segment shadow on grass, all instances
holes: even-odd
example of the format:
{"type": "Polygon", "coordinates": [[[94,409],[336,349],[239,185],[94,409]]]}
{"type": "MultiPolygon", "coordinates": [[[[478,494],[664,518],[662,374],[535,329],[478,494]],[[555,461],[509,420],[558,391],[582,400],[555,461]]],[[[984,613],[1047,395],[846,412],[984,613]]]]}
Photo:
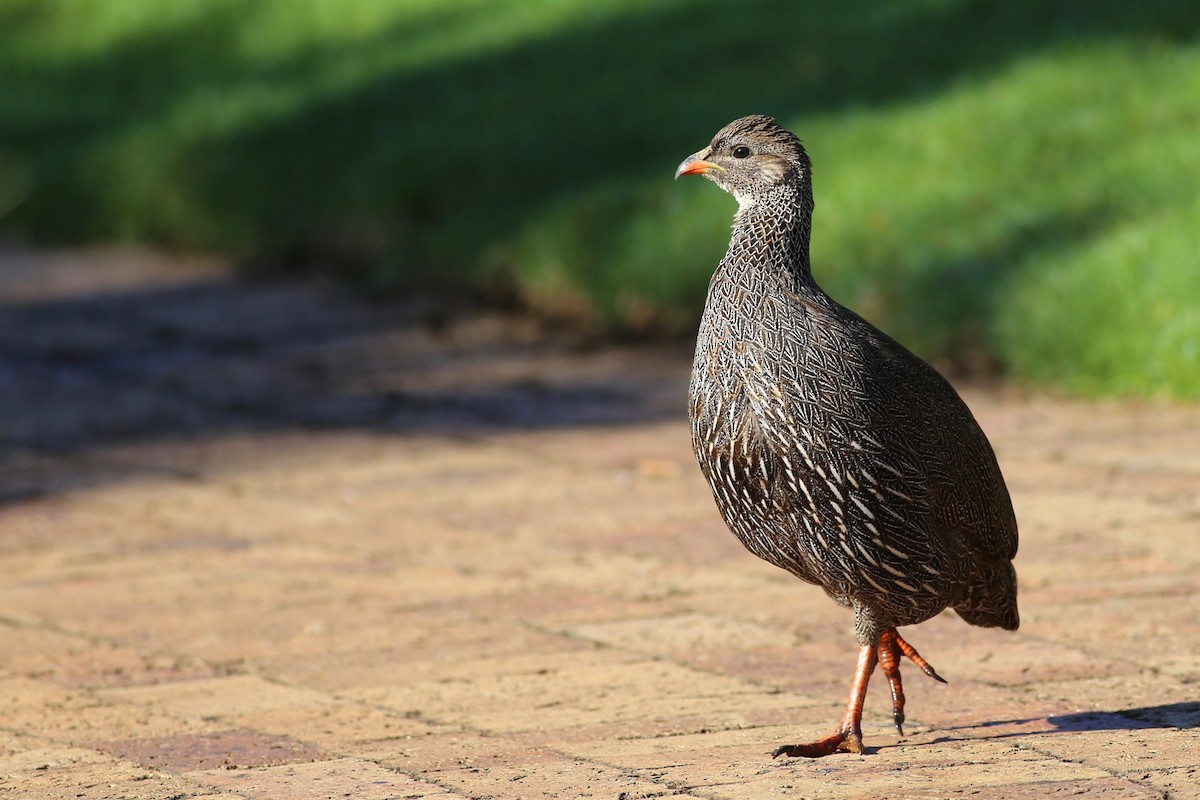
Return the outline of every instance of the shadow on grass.
{"type": "MultiPolygon", "coordinates": [[[[758,0],[733,8],[713,0],[697,0],[648,11],[596,14],[551,33],[401,67],[405,53],[490,24],[506,12],[486,9],[441,10],[359,41],[306,44],[277,59],[248,59],[239,43],[254,4],[218,2],[175,24],[155,27],[108,50],[62,65],[47,62],[18,72],[23,89],[0,117],[6,147],[37,160],[35,193],[13,218],[16,228],[41,235],[80,238],[125,234],[183,244],[229,247],[299,266],[331,257],[355,262],[381,283],[414,277],[461,284],[464,272],[504,271],[512,232],[538,214],[601,184],[652,174],[668,175],[673,165],[730,118],[753,111],[792,117],[911,102],[1055,45],[1148,35],[1175,41],[1200,32],[1200,14],[1186,2],[1140,4],[1103,0],[1054,3],[983,0],[914,3],[758,0]],[[191,101],[224,94],[245,97],[262,111],[241,112],[237,122],[172,122],[191,101]],[[341,80],[355,62],[379,65],[341,80]],[[46,95],[70,100],[44,106],[46,95]]],[[[0,11],[0,51],[34,11],[0,11]]]]}

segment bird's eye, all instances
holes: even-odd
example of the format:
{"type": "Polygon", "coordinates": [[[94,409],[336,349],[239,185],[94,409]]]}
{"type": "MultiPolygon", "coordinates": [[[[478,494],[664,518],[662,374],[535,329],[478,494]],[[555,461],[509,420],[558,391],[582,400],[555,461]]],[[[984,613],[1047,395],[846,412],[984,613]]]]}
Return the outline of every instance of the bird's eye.
{"type": "Polygon", "coordinates": [[[749,147],[742,145],[734,148],[732,152],[733,157],[741,159],[749,156],[751,151],[750,151],[749,147]]]}

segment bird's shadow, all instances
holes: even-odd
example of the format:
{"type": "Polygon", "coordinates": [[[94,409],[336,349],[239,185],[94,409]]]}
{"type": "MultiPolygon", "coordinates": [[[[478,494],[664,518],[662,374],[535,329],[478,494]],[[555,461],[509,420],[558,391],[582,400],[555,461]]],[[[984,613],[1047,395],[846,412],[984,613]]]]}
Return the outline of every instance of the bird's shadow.
{"type": "Polygon", "coordinates": [[[886,750],[934,746],[957,742],[1003,740],[1083,732],[1133,730],[1170,729],[1187,730],[1200,728],[1200,702],[1188,701],[1161,705],[1109,711],[1091,711],[1045,717],[1030,717],[988,721],[976,724],[939,728],[928,732],[929,738],[907,736],[895,744],[864,747],[865,755],[874,755],[886,750]]]}
{"type": "Polygon", "coordinates": [[[1200,729],[1200,702],[1188,701],[1161,705],[1112,711],[1081,712],[1072,714],[1048,717],[1049,721],[1059,730],[1068,731],[1118,730],[1152,728],[1200,729]]]}
{"type": "Polygon", "coordinates": [[[1157,729],[1200,729],[1200,702],[1187,701],[1161,705],[1108,711],[1099,710],[1052,716],[999,720],[940,729],[940,734],[924,742],[905,742],[905,746],[943,744],[948,742],[968,740],[995,740],[1032,737],[1077,732],[1157,729]],[[995,732],[985,732],[993,729],[1001,729],[995,732]]]}

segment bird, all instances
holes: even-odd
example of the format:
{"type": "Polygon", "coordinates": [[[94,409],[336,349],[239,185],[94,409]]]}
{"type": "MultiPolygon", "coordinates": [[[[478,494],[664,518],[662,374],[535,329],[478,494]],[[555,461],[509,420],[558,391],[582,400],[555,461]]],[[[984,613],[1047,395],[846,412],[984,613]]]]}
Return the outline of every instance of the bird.
{"type": "Polygon", "coordinates": [[[813,742],[779,746],[772,757],[820,757],[839,752],[863,753],[862,714],[868,682],[877,664],[890,685],[894,725],[902,737],[906,710],[899,662],[906,657],[931,678],[946,682],[896,629],[925,621],[950,608],[969,625],[1016,630],[1019,625],[1014,559],[1019,541],[1012,501],[991,444],[960,395],[932,366],[857,314],[832,299],[813,279],[809,251],[814,204],[811,160],[801,140],[768,116],[753,115],[734,120],[679,165],[674,178],[699,174],[732,195],[738,204],[728,250],[711,277],[698,332],[688,398],[694,453],[725,524],[751,553],[824,590],[838,604],[852,608],[859,653],[845,714],[835,733],[813,742]]]}

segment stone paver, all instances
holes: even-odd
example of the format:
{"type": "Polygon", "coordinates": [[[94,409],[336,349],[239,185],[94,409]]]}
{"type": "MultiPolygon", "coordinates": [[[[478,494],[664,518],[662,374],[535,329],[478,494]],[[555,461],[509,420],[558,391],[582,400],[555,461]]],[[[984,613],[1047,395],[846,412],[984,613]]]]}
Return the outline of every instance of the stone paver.
{"type": "Polygon", "coordinates": [[[366,304],[327,287],[240,283],[217,264],[123,251],[39,253],[0,251],[0,710],[0,798],[703,798],[1200,798],[1200,408],[1146,403],[1081,403],[968,384],[964,393],[997,447],[1021,521],[1022,630],[1014,634],[967,627],[948,613],[906,634],[951,682],[943,687],[909,669],[907,736],[892,730],[885,687],[872,686],[864,722],[869,755],[772,762],[773,746],[827,733],[839,718],[855,656],[850,616],[819,592],[754,559],[724,530],[692,459],[682,411],[688,347],[603,347],[501,316],[440,310],[419,300],[366,304]]]}

